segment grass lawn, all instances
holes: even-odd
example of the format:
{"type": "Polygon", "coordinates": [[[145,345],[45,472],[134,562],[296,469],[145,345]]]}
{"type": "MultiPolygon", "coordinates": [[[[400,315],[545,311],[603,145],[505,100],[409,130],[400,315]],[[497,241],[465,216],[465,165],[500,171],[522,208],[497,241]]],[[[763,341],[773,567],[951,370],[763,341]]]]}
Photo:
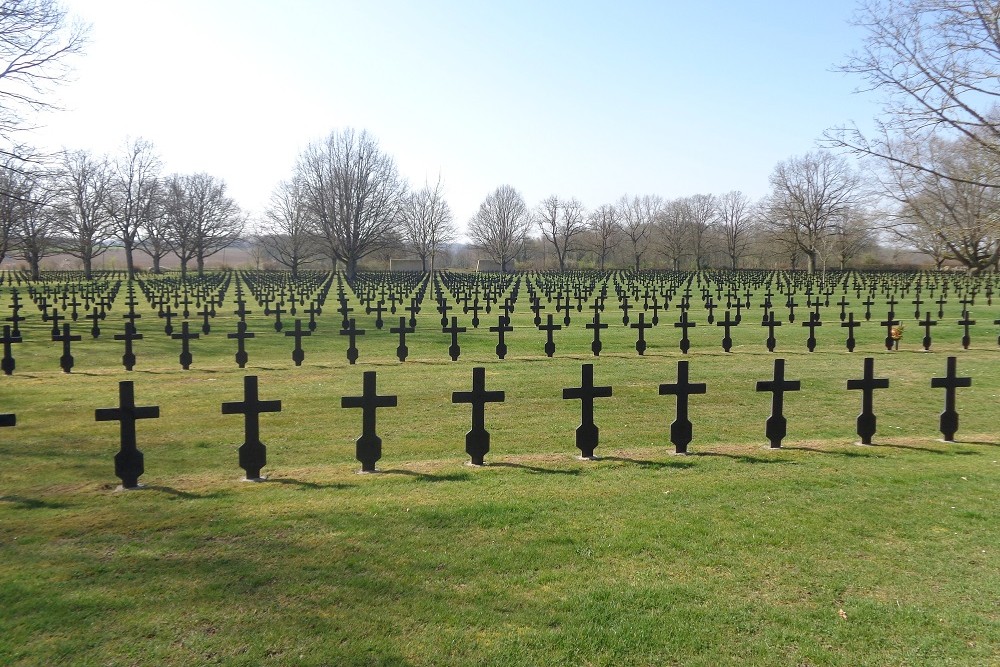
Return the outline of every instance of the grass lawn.
{"type": "MultiPolygon", "coordinates": [[[[17,413],[17,427],[0,429],[0,664],[9,665],[950,665],[1000,665],[1000,467],[998,306],[977,297],[971,347],[964,351],[954,294],[926,352],[910,305],[896,308],[907,329],[899,351],[886,351],[883,302],[857,332],[858,350],[847,353],[837,305],[823,307],[816,352],[807,352],[804,314],[779,328],[776,353],[766,351],[758,304],[733,331],[733,353],[721,351],[722,327],[709,326],[700,303],[692,309],[691,354],[680,355],[673,305],[647,333],[646,355],[635,352],[636,330],[622,325],[616,301],[609,301],[601,356],[593,357],[586,309],[553,336],[558,350],[548,359],[522,292],[504,360],[496,358],[495,309],[476,330],[459,307],[461,358],[453,363],[429,296],[402,364],[395,358],[397,313],[381,332],[356,298],[360,361],[350,366],[332,291],[299,368],[291,360],[292,343],[251,300],[247,369],[235,364],[233,285],[208,334],[190,343],[195,363],[185,372],[156,312],[140,296],[136,370],[121,368],[124,288],[95,340],[83,318],[73,325],[73,373],[60,372],[61,347],[29,301],[13,376],[0,376],[0,412],[17,413]],[[161,417],[136,424],[146,470],[141,491],[117,492],[112,459],[118,447],[118,423],[94,422],[94,409],[116,406],[118,380],[134,380],[137,405],[159,405],[161,417]],[[282,412],[261,415],[261,435],[268,448],[267,482],[244,484],[235,453],[243,438],[241,415],[221,415],[221,402],[240,400],[246,374],[259,376],[261,400],[282,400],[282,412]],[[380,475],[358,475],[354,444],[361,431],[361,411],[340,409],[341,396],[359,395],[365,370],[378,371],[378,393],[398,396],[398,407],[379,409],[380,475]],[[473,366],[486,367],[486,389],[506,391],[506,402],[485,407],[492,448],[485,467],[469,467],[464,449],[471,408],[451,403],[451,392],[470,389],[473,366]],[[579,461],[574,443],[581,402],[561,399],[563,388],[580,385],[581,363],[595,363],[595,384],[613,386],[614,396],[596,400],[600,461],[579,461]],[[692,382],[706,382],[707,393],[690,397],[694,438],[688,456],[675,456],[668,437],[676,399],[658,394],[658,384],[675,382],[679,359],[689,359],[692,382]],[[764,432],[771,394],[754,392],[755,381],[769,379],[777,356],[803,388],[784,397],[789,433],[781,450],[769,450],[764,432]],[[846,390],[847,379],[860,378],[866,355],[891,387],[874,392],[879,430],[871,447],[854,444],[860,392],[846,390]],[[958,356],[958,374],[973,377],[972,387],[958,390],[959,442],[938,441],[943,391],[929,387],[949,356],[958,356]]],[[[0,311],[7,317],[10,293],[0,285],[0,311]]]]}

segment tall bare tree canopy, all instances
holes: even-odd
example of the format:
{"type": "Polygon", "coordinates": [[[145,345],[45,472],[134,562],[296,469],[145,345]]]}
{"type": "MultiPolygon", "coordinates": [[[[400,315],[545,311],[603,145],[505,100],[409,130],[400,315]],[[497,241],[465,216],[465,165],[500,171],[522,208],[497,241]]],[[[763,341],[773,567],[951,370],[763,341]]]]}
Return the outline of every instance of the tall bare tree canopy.
{"type": "Polygon", "coordinates": [[[55,226],[59,237],[58,244],[63,251],[81,261],[86,279],[92,278],[92,261],[108,250],[108,242],[113,235],[106,209],[110,192],[111,172],[106,158],[96,156],[85,150],[64,152],[61,164],[55,175],[55,226]]]}
{"type": "Polygon", "coordinates": [[[560,272],[566,269],[566,261],[568,253],[577,249],[576,245],[581,235],[587,230],[583,205],[576,198],[562,199],[555,195],[551,195],[538,204],[535,214],[535,218],[545,241],[551,245],[555,252],[560,272]]]}
{"type": "Polygon", "coordinates": [[[603,271],[609,255],[619,242],[622,234],[619,222],[619,216],[616,206],[609,204],[605,204],[594,210],[589,217],[587,223],[587,233],[585,237],[585,245],[597,255],[599,268],[603,271]]]}
{"type": "Polygon", "coordinates": [[[350,279],[356,274],[358,261],[385,246],[400,226],[407,188],[397,171],[394,160],[380,149],[376,140],[367,131],[348,128],[341,131],[334,131],[324,141],[311,144],[300,156],[296,167],[295,178],[302,188],[309,211],[330,257],[343,263],[350,279]]]}
{"type": "Polygon", "coordinates": [[[730,191],[716,198],[718,223],[727,255],[730,261],[730,268],[735,270],[739,267],[740,261],[746,253],[755,230],[755,219],[753,207],[748,197],[739,191],[730,191]]]}
{"type": "Polygon", "coordinates": [[[188,263],[195,259],[199,276],[203,273],[205,259],[238,241],[243,230],[245,219],[239,207],[233,199],[227,195],[225,182],[205,173],[190,174],[168,178],[165,207],[169,230],[167,239],[171,249],[179,257],[182,275],[186,275],[188,263]]]}
{"type": "Polygon", "coordinates": [[[454,241],[457,234],[451,209],[444,197],[443,185],[440,176],[433,189],[427,184],[421,189],[410,194],[406,201],[403,213],[402,233],[404,245],[421,259],[423,270],[434,270],[435,259],[447,243],[454,241]],[[428,268],[428,258],[431,264],[428,268]]]}
{"type": "Polygon", "coordinates": [[[297,278],[300,269],[316,260],[320,255],[319,248],[314,233],[314,226],[309,217],[307,205],[300,185],[294,181],[283,181],[276,188],[264,213],[264,225],[258,237],[259,244],[269,258],[291,271],[293,278],[297,278]]]}
{"type": "Polygon", "coordinates": [[[500,266],[502,271],[507,271],[512,261],[522,249],[532,226],[532,219],[522,195],[510,185],[502,185],[484,199],[478,211],[469,222],[468,233],[470,240],[500,266]]]}
{"type": "Polygon", "coordinates": [[[153,217],[159,214],[161,208],[159,175],[160,171],[160,161],[152,144],[142,139],[131,139],[126,141],[122,149],[111,163],[109,191],[105,205],[114,237],[123,244],[129,278],[133,278],[135,273],[134,254],[141,228],[153,217]]]}
{"type": "Polygon", "coordinates": [[[1,0],[0,5],[0,138],[4,139],[0,152],[10,154],[13,150],[12,134],[29,126],[29,116],[53,106],[51,92],[55,85],[65,80],[68,74],[71,56],[80,53],[86,41],[88,28],[82,24],[72,22],[60,4],[54,0],[1,0]]]}
{"type": "Polygon", "coordinates": [[[921,149],[934,170],[918,170],[900,163],[890,163],[883,179],[886,190],[899,204],[895,233],[912,247],[932,256],[938,266],[945,259],[955,259],[974,274],[996,267],[1000,258],[1000,188],[989,187],[977,181],[995,180],[1000,183],[1000,166],[992,152],[969,140],[933,140],[921,149]]]}
{"type": "MultiPolygon", "coordinates": [[[[833,129],[826,134],[833,145],[902,164],[946,178],[960,178],[938,171],[930,154],[909,148],[924,145],[931,136],[952,139],[963,138],[976,144],[1000,161],[1000,76],[1000,0],[868,0],[859,10],[854,23],[865,32],[864,49],[852,55],[842,69],[864,79],[868,88],[884,96],[883,114],[877,119],[875,133],[867,136],[855,126],[833,129]]],[[[980,182],[977,175],[962,176],[983,186],[1000,187],[1000,181],[980,182]]]]}
{"type": "Polygon", "coordinates": [[[829,236],[852,208],[861,203],[860,178],[844,159],[828,151],[814,151],[803,156],[791,158],[778,164],[770,176],[771,191],[766,204],[766,222],[773,232],[782,237],[784,241],[804,254],[809,262],[807,268],[810,274],[816,270],[820,252],[829,236]]]}

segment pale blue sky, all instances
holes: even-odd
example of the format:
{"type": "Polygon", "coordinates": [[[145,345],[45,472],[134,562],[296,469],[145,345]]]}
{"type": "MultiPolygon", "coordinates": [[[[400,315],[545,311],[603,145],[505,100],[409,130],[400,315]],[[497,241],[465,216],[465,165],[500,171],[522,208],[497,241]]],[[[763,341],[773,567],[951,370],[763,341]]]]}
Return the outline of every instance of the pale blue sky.
{"type": "Polygon", "coordinates": [[[68,8],[93,24],[92,45],[78,63],[76,81],[59,91],[66,110],[47,117],[35,140],[42,145],[113,151],[129,135],[147,138],[157,146],[169,171],[207,171],[226,180],[234,197],[250,212],[260,211],[277,181],[289,175],[296,156],[308,142],[344,126],[370,129],[414,186],[441,173],[458,223],[463,227],[484,196],[500,184],[511,183],[532,205],[548,195],[575,196],[593,208],[627,193],[675,196],[740,189],[755,197],[766,193],[768,176],[777,161],[811,150],[825,128],[852,120],[867,126],[878,108],[865,96],[851,95],[858,82],[832,70],[861,41],[861,33],[848,25],[854,2],[665,2],[385,1],[65,0],[68,8]]]}

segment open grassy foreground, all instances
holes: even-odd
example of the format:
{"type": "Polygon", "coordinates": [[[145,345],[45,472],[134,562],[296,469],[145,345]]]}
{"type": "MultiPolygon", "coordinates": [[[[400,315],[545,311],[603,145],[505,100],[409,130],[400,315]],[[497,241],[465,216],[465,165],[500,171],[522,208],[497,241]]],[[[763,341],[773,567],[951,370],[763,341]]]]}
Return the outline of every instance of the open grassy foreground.
{"type": "Polygon", "coordinates": [[[689,356],[678,353],[675,311],[647,335],[651,348],[640,358],[633,349],[636,333],[609,312],[604,352],[593,358],[586,314],[555,335],[557,355],[547,359],[522,297],[514,317],[508,359],[496,359],[495,312],[476,331],[460,312],[462,356],[452,363],[437,313],[425,306],[405,364],[395,359],[396,336],[376,327],[357,302],[360,361],[349,366],[338,315],[328,301],[299,368],[290,359],[292,344],[251,301],[249,366],[236,368],[232,287],[208,335],[192,343],[192,370],[178,366],[179,341],[167,339],[154,310],[141,298],[136,370],[121,367],[122,289],[97,341],[83,319],[74,324],[76,366],[68,376],[59,370],[60,348],[32,306],[12,377],[0,376],[0,413],[17,413],[17,426],[0,430],[0,665],[987,665],[1000,664],[1000,427],[999,307],[977,302],[972,346],[962,350],[958,304],[949,304],[930,352],[918,351],[921,332],[909,317],[900,351],[885,351],[882,304],[858,332],[858,350],[846,353],[836,305],[825,309],[816,353],[806,352],[804,327],[782,325],[774,355],[765,350],[758,310],[733,331],[733,353],[720,350],[721,328],[707,325],[699,309],[689,356]],[[144,491],[116,492],[112,458],[118,447],[118,424],[94,422],[94,409],[116,406],[118,380],[134,380],[137,405],[159,405],[162,417],[137,422],[139,446],[145,455],[144,491]],[[261,437],[268,447],[267,482],[244,484],[235,453],[244,436],[242,416],[221,414],[221,402],[241,400],[246,374],[259,375],[261,400],[281,399],[283,412],[261,415],[261,437]],[[361,430],[361,411],[340,409],[340,397],[359,394],[365,370],[378,371],[378,393],[398,395],[398,407],[378,410],[382,474],[358,476],[353,445],[361,430]],[[506,402],[485,408],[493,445],[484,468],[465,466],[470,406],[451,404],[451,392],[470,389],[473,366],[486,366],[486,389],[506,391],[506,402]],[[562,389],[579,385],[581,363],[595,363],[595,382],[615,390],[596,404],[600,461],[579,461],[573,441],[581,403],[561,399],[562,389]],[[708,393],[690,398],[694,437],[688,456],[673,456],[668,436],[676,399],[658,395],[658,384],[676,381],[676,361],[685,358],[708,393]],[[776,356],[803,389],[784,398],[789,431],[782,450],[768,450],[764,433],[771,394],[754,392],[755,381],[769,379],[776,356]],[[879,430],[872,447],[854,444],[861,392],[845,390],[847,380],[861,377],[863,357],[875,356],[875,374],[892,382],[874,395],[879,430]],[[942,443],[937,429],[944,391],[929,386],[950,355],[974,384],[958,391],[959,442],[942,443]]]}

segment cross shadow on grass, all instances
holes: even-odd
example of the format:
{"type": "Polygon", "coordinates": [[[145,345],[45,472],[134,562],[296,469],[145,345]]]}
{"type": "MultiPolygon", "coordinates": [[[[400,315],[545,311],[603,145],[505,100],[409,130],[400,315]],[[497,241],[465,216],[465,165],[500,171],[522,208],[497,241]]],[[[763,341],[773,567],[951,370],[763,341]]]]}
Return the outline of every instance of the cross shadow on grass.
{"type": "MultiPolygon", "coordinates": [[[[873,443],[872,447],[886,448],[922,452],[940,455],[946,455],[950,456],[957,455],[966,455],[977,454],[977,452],[963,451],[951,451],[944,449],[938,449],[911,445],[893,444],[887,444],[873,443]]],[[[947,443],[950,444],[969,444],[967,443],[957,443],[947,443]]]]}
{"type": "Polygon", "coordinates": [[[789,446],[781,448],[790,451],[802,451],[821,454],[832,455],[836,455],[848,458],[868,458],[879,457],[878,453],[874,451],[856,450],[827,450],[804,446],[789,446]]]}
{"type": "Polygon", "coordinates": [[[292,478],[268,478],[261,483],[265,484],[269,484],[273,483],[299,487],[303,489],[321,490],[326,489],[341,490],[353,488],[352,484],[339,483],[325,484],[304,481],[292,478]]]}
{"type": "Polygon", "coordinates": [[[733,454],[717,452],[695,452],[693,456],[702,456],[728,458],[739,462],[753,464],[786,464],[797,465],[796,461],[786,459],[774,458],[765,458],[744,454],[733,454]]]}
{"type": "Polygon", "coordinates": [[[217,498],[223,495],[222,491],[220,490],[204,494],[200,494],[179,490],[172,487],[161,485],[143,485],[140,490],[151,491],[158,491],[178,498],[189,499],[212,499],[217,498]]]}
{"type": "Polygon", "coordinates": [[[461,481],[465,481],[471,479],[471,475],[467,472],[455,472],[436,475],[403,469],[388,469],[379,471],[383,474],[395,474],[408,476],[428,482],[461,481]]]}
{"type": "Polygon", "coordinates": [[[72,506],[68,503],[48,501],[15,495],[5,495],[0,497],[0,502],[8,502],[14,505],[14,509],[23,509],[27,510],[36,509],[62,509],[72,506]]]}
{"type": "Polygon", "coordinates": [[[489,464],[489,467],[504,467],[522,469],[531,472],[545,474],[557,474],[575,476],[580,474],[580,469],[568,469],[546,468],[510,462],[495,462],[489,464]]]}
{"type": "Polygon", "coordinates": [[[607,461],[616,461],[636,465],[642,468],[659,469],[668,469],[672,468],[679,469],[684,469],[693,467],[697,464],[691,461],[678,460],[660,461],[643,460],[617,456],[609,456],[607,457],[601,457],[600,460],[607,461]]]}

